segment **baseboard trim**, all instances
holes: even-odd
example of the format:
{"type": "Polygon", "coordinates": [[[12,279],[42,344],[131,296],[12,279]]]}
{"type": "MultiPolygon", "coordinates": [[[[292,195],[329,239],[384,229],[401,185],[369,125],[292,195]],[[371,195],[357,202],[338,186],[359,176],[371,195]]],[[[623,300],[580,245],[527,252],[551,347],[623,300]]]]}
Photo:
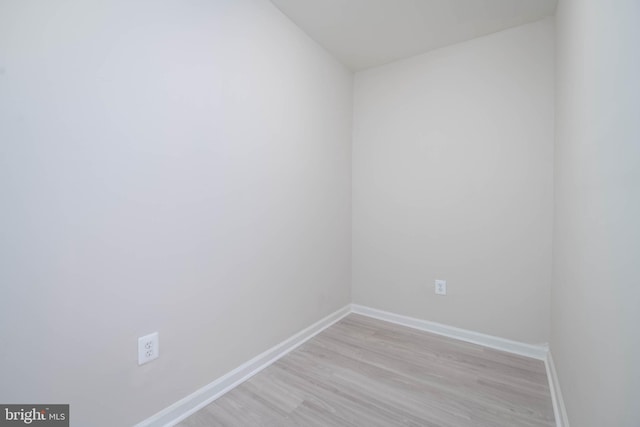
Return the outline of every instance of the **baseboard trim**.
{"type": "Polygon", "coordinates": [[[358,314],[433,333],[503,351],[524,356],[541,360],[546,360],[548,351],[548,345],[534,345],[510,340],[473,331],[397,314],[356,304],[351,304],[351,311],[358,314]]]}
{"type": "Polygon", "coordinates": [[[566,411],[555,366],[551,352],[549,351],[545,360],[545,364],[547,371],[547,375],[549,382],[550,392],[552,400],[555,418],[557,427],[570,427],[568,417],[566,411]]]}
{"type": "Polygon", "coordinates": [[[547,345],[532,345],[433,322],[401,315],[356,304],[350,304],[340,309],[257,356],[184,398],[134,426],[135,427],[171,427],[193,414],[281,358],[321,332],[350,314],[354,313],[425,331],[475,344],[544,361],[549,381],[557,427],[570,427],[567,418],[553,361],[547,345]]]}
{"type": "Polygon", "coordinates": [[[145,420],[135,425],[134,427],[171,427],[180,422],[270,365],[305,342],[351,313],[351,306],[347,305],[259,355],[248,361],[221,377],[145,420]]]}

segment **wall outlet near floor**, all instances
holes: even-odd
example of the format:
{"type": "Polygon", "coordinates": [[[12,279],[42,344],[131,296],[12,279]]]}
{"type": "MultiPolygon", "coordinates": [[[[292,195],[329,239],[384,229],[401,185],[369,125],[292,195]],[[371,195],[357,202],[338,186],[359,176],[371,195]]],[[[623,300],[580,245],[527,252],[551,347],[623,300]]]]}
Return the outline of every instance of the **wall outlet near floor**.
{"type": "Polygon", "coordinates": [[[159,336],[158,332],[154,332],[154,333],[138,338],[138,364],[141,365],[149,362],[159,357],[159,336]]]}
{"type": "Polygon", "coordinates": [[[435,282],[435,294],[440,295],[446,295],[447,291],[446,282],[445,280],[440,280],[436,279],[435,282]]]}

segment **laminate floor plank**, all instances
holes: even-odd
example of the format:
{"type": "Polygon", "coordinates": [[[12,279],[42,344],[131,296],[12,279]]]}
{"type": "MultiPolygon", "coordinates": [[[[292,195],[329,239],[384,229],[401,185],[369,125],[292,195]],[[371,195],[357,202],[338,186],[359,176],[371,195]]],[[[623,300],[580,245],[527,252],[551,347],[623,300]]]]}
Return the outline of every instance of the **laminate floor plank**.
{"type": "Polygon", "coordinates": [[[252,426],[305,427],[343,426],[362,427],[417,426],[431,427],[551,427],[555,425],[551,399],[544,362],[358,315],[351,314],[237,387],[180,423],[178,427],[248,427],[252,426]]]}

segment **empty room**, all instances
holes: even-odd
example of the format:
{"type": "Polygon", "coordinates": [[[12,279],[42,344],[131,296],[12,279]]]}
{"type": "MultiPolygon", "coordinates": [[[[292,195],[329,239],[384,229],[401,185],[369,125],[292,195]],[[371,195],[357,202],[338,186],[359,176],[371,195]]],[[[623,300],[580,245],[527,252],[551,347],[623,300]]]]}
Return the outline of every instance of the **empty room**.
{"type": "Polygon", "coordinates": [[[640,0],[0,0],[0,426],[117,427],[212,427],[217,426],[640,427],[640,0]]]}

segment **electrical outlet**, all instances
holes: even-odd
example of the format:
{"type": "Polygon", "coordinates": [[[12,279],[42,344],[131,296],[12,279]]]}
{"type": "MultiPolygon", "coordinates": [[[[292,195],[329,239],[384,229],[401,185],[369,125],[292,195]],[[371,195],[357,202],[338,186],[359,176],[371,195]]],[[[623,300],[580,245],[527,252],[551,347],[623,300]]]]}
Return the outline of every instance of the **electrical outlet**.
{"type": "Polygon", "coordinates": [[[435,294],[440,295],[446,295],[447,291],[446,285],[446,281],[444,280],[435,280],[435,294]]]}
{"type": "Polygon", "coordinates": [[[158,332],[154,332],[154,333],[138,338],[138,364],[141,365],[149,362],[159,357],[159,336],[158,332]]]}

